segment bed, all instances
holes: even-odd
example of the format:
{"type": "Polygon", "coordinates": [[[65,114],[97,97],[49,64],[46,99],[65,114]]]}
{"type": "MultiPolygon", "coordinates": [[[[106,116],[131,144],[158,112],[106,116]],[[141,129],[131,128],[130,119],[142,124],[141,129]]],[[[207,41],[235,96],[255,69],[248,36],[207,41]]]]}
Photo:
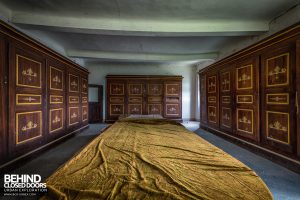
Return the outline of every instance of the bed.
{"type": "Polygon", "coordinates": [[[194,133],[187,130],[181,124],[174,121],[162,119],[125,118],[119,120],[90,143],[79,153],[70,160],[47,179],[48,194],[41,199],[220,199],[224,200],[237,199],[272,199],[272,195],[265,184],[257,174],[242,163],[206,141],[194,133]]]}

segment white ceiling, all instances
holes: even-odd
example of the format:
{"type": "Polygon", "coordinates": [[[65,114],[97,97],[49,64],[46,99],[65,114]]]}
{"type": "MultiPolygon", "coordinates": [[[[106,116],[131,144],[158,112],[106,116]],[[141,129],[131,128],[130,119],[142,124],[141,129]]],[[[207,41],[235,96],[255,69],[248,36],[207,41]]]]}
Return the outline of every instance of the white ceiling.
{"type": "Polygon", "coordinates": [[[67,55],[74,58],[81,58],[87,62],[169,62],[189,61],[196,62],[203,60],[215,59],[222,48],[229,44],[238,42],[246,38],[268,31],[270,21],[280,15],[299,2],[299,0],[182,0],[163,1],[159,0],[26,0],[0,0],[0,5],[7,10],[9,21],[28,31],[38,31],[55,41],[63,47],[67,55]]]}

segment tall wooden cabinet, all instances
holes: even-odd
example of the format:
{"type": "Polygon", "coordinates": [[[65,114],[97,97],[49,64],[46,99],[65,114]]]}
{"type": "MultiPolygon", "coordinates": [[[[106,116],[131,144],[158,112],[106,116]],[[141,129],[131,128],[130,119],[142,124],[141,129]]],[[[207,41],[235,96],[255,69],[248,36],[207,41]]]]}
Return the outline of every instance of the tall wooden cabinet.
{"type": "Polygon", "coordinates": [[[213,131],[222,132],[263,147],[270,150],[300,160],[300,116],[299,112],[300,74],[300,25],[298,24],[285,30],[228,57],[204,69],[199,72],[200,77],[201,123],[201,127],[213,131]]]}
{"type": "Polygon", "coordinates": [[[0,22],[0,81],[1,85],[0,110],[0,166],[6,162],[19,159],[20,157],[43,147],[47,144],[81,129],[87,125],[88,108],[87,105],[87,93],[88,71],[18,31],[3,22],[0,22]]]}
{"type": "Polygon", "coordinates": [[[166,118],[179,120],[181,119],[182,85],[182,77],[178,76],[153,76],[109,75],[107,76],[106,107],[106,122],[116,121],[119,117],[119,116],[136,114],[140,115],[155,114],[159,114],[166,118]]]}

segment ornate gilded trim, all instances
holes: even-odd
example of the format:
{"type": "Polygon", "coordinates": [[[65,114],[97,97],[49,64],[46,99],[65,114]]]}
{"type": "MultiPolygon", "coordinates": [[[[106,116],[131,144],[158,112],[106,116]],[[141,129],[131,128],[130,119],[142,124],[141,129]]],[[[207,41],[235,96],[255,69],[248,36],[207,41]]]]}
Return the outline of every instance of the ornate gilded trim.
{"type": "Polygon", "coordinates": [[[29,94],[16,94],[16,105],[41,105],[42,97],[41,95],[29,94]],[[29,103],[23,103],[19,102],[20,99],[18,98],[22,96],[25,97],[28,102],[29,103]],[[37,102],[31,102],[37,100],[34,98],[37,97],[39,101],[37,102]]]}
{"type": "MultiPolygon", "coordinates": [[[[165,84],[165,94],[168,96],[178,96],[180,93],[180,84],[174,83],[172,84],[165,84]],[[176,85],[174,86],[178,87],[178,93],[168,93],[168,86],[170,86],[171,85],[176,85]]],[[[171,88],[175,90],[172,90],[172,92],[177,89],[171,88]]]]}
{"type": "Polygon", "coordinates": [[[51,66],[50,65],[50,90],[52,90],[63,91],[64,85],[64,81],[63,79],[64,75],[64,71],[61,70],[55,67],[51,66]],[[62,74],[62,81],[58,76],[52,77],[52,71],[51,69],[53,69],[57,71],[60,71],[62,74]],[[61,89],[53,88],[52,87],[52,81],[58,83],[62,82],[60,83],[62,83],[62,87],[61,89]]]}
{"type": "Polygon", "coordinates": [[[216,96],[208,96],[208,103],[216,103],[217,101],[216,96]]]}
{"type": "Polygon", "coordinates": [[[289,113],[273,111],[266,111],[266,131],[267,139],[281,143],[285,144],[290,145],[290,118],[289,113]],[[282,115],[286,115],[287,117],[288,122],[287,127],[283,125],[278,121],[271,123],[269,121],[269,113],[277,114],[282,115]],[[283,141],[273,138],[269,136],[269,129],[271,129],[279,131],[286,132],[288,135],[288,142],[283,141]]]}
{"type": "Polygon", "coordinates": [[[266,102],[267,104],[276,105],[288,105],[289,103],[289,93],[273,93],[271,94],[267,94],[266,97],[266,102]]]}
{"type": "MultiPolygon", "coordinates": [[[[124,95],[124,86],[125,88],[124,84],[125,83],[110,83],[110,95],[124,95]],[[122,92],[123,93],[117,94],[113,94],[112,92],[113,88],[112,90],[113,86],[112,88],[113,85],[121,85],[122,86],[122,92]]],[[[115,91],[117,89],[117,91],[120,91],[121,89],[117,88],[114,88],[115,91]]]]}
{"type": "Polygon", "coordinates": [[[151,106],[155,105],[153,106],[158,106],[161,108],[159,110],[155,109],[153,110],[152,108],[151,112],[152,110],[154,112],[159,111],[160,115],[162,112],[162,108],[161,110],[162,105],[160,104],[148,104],[148,114],[152,113],[150,112],[150,106],[151,106]]]}
{"type": "MultiPolygon", "coordinates": [[[[83,89],[86,89],[87,92],[82,92],[82,94],[88,94],[88,85],[85,85],[88,84],[88,80],[84,78],[81,79],[86,81],[86,84],[85,83],[82,84],[82,87],[83,89]]],[[[83,82],[83,81],[82,82],[83,82]]]]}
{"type": "Polygon", "coordinates": [[[253,104],[253,95],[237,95],[236,102],[240,104],[253,104]]]}
{"type": "Polygon", "coordinates": [[[62,104],[64,99],[63,96],[57,95],[50,95],[50,104],[62,104]]]}
{"type": "Polygon", "coordinates": [[[273,87],[280,86],[289,85],[289,78],[290,60],[290,53],[285,53],[283,54],[269,58],[266,61],[266,87],[273,87]],[[287,66],[282,68],[281,69],[278,65],[272,72],[269,72],[269,61],[283,56],[287,56],[287,66]],[[287,75],[287,79],[285,83],[277,84],[271,84],[271,86],[268,82],[270,76],[275,76],[276,79],[280,78],[278,76],[278,75],[283,73],[287,75]]]}
{"type": "Polygon", "coordinates": [[[165,110],[165,114],[169,116],[179,116],[180,114],[180,109],[179,104],[166,104],[165,110]],[[172,111],[170,112],[177,110],[173,107],[172,108],[168,110],[168,106],[174,106],[178,106],[178,110],[179,108],[178,113],[174,114],[170,113],[172,114],[168,113],[168,111],[172,111]]]}
{"type": "Polygon", "coordinates": [[[231,76],[230,72],[225,72],[221,74],[221,76],[223,80],[221,83],[222,87],[221,88],[221,92],[229,92],[231,89],[231,84],[230,86],[231,81],[230,83],[231,76]],[[229,74],[229,80],[225,79],[223,79],[223,77],[225,74],[229,74]],[[228,90],[223,90],[223,87],[226,86],[228,85],[228,90]]]}
{"type": "MultiPolygon", "coordinates": [[[[42,111],[31,111],[33,112],[28,112],[16,113],[16,140],[15,138],[16,142],[16,145],[27,142],[31,140],[35,139],[42,136],[42,127],[43,129],[42,120],[42,111]],[[32,137],[28,139],[22,141],[18,141],[19,135],[19,116],[21,115],[32,114],[35,113],[39,113],[40,115],[39,121],[40,127],[40,131],[39,135],[32,137]]],[[[26,129],[28,130],[27,128],[32,129],[32,128],[36,128],[37,126],[37,124],[32,122],[33,121],[28,121],[30,122],[27,122],[26,129]]],[[[23,126],[22,129],[24,128],[25,129],[23,126]]]]}
{"type": "Polygon", "coordinates": [[[88,112],[87,111],[88,107],[86,106],[82,106],[82,122],[84,122],[88,120],[88,112]],[[86,118],[83,117],[86,115],[86,118]],[[83,109],[86,108],[86,110],[83,109]]]}
{"type": "Polygon", "coordinates": [[[163,84],[150,84],[152,83],[148,84],[148,95],[151,94],[149,95],[155,96],[159,96],[163,94],[163,84]],[[160,88],[160,93],[158,94],[151,93],[150,90],[150,85],[157,85],[155,86],[160,85],[157,87],[152,88],[152,92],[154,91],[155,92],[159,91],[159,86],[160,88]]]}
{"type": "Polygon", "coordinates": [[[60,109],[50,109],[49,114],[50,115],[49,118],[49,133],[51,133],[55,132],[64,128],[63,124],[64,116],[64,112],[63,108],[58,108],[60,109]],[[51,121],[52,117],[52,111],[58,111],[61,110],[62,112],[61,111],[62,115],[60,117],[56,115],[54,120],[51,121]],[[57,123],[58,123],[61,122],[61,127],[60,127],[56,129],[52,130],[52,124],[57,123]]]}
{"type": "Polygon", "coordinates": [[[69,103],[79,103],[79,96],[69,96],[69,103]]]}
{"type": "Polygon", "coordinates": [[[74,125],[79,123],[79,120],[75,122],[71,124],[71,119],[76,118],[78,117],[79,113],[79,107],[69,107],[68,111],[69,115],[68,120],[69,118],[68,122],[69,120],[69,126],[74,125]],[[71,109],[77,109],[78,113],[78,114],[77,116],[76,112],[73,112],[71,115],[71,109]]]}
{"type": "MultiPolygon", "coordinates": [[[[229,121],[229,120],[232,121],[231,116],[227,115],[227,112],[224,116],[223,114],[224,114],[223,110],[229,110],[231,114],[231,111],[232,113],[231,108],[222,107],[222,119],[229,121]]],[[[229,128],[231,128],[231,125],[229,126],[223,123],[223,120],[221,120],[222,122],[222,126],[229,128]]]]}
{"type": "Polygon", "coordinates": [[[212,123],[217,123],[217,121],[213,121],[212,122],[209,118],[212,117],[213,117],[217,120],[217,108],[214,106],[208,106],[208,117],[208,121],[212,123]],[[213,107],[214,112],[209,112],[211,107],[212,109],[213,107]]]}
{"type": "Polygon", "coordinates": [[[236,122],[237,130],[243,132],[250,134],[253,134],[254,132],[254,121],[253,110],[251,109],[241,109],[237,108],[237,113],[236,122]],[[244,129],[239,129],[239,123],[250,124],[251,124],[251,127],[252,131],[242,130],[244,129]],[[245,115],[241,117],[239,115],[239,111],[245,111],[249,112],[250,110],[251,114],[251,120],[246,117],[245,115]]]}
{"type": "Polygon", "coordinates": [[[79,76],[71,74],[69,74],[69,92],[79,92],[79,76]],[[77,77],[78,82],[76,84],[76,81],[72,81],[71,83],[71,76],[76,77],[77,77]],[[76,86],[77,88],[77,90],[73,90],[72,91],[71,86],[76,86]]]}
{"type": "MultiPolygon", "coordinates": [[[[123,115],[124,113],[124,104],[110,104],[110,108],[109,113],[111,116],[114,115],[123,115]],[[112,110],[112,106],[115,106],[118,105],[122,106],[122,113],[118,114],[116,114],[112,113],[113,109],[112,110]]],[[[121,110],[120,109],[120,111],[121,111],[121,110]]]]}
{"type": "MultiPolygon", "coordinates": [[[[41,88],[42,78],[42,63],[18,54],[16,54],[16,85],[19,86],[24,87],[37,88],[41,88]],[[19,72],[19,57],[23,57],[21,58],[37,63],[39,65],[40,73],[40,77],[39,86],[35,86],[22,84],[19,83],[19,76],[18,78],[19,72]]],[[[26,70],[23,70],[22,73],[22,75],[26,76],[35,77],[37,76],[37,73],[32,71],[31,67],[26,70]]]]}
{"type": "Polygon", "coordinates": [[[241,90],[252,89],[253,87],[253,65],[251,64],[249,65],[247,65],[236,68],[236,90],[241,90]],[[239,77],[239,73],[238,70],[244,68],[248,68],[246,67],[250,67],[251,71],[250,76],[244,73],[243,73],[241,77],[239,77]],[[238,83],[240,82],[244,82],[249,80],[251,80],[250,83],[251,83],[250,87],[246,87],[240,88],[238,83]]]}
{"type": "Polygon", "coordinates": [[[231,102],[231,96],[222,96],[222,104],[230,104],[231,102]],[[228,101],[227,102],[227,100],[228,100],[228,101]]]}
{"type": "Polygon", "coordinates": [[[217,80],[216,76],[212,76],[208,77],[207,92],[208,93],[216,93],[216,89],[217,85],[216,84],[217,80]],[[210,91],[210,88],[214,88],[214,90],[210,91]],[[214,79],[214,81],[210,81],[210,79],[214,79]]]}
{"type": "MultiPolygon", "coordinates": [[[[131,111],[133,110],[130,110],[130,106],[136,105],[134,106],[140,106],[140,113],[138,114],[142,114],[142,104],[128,104],[128,113],[131,114],[132,114],[131,111]]],[[[133,111],[135,112],[139,110],[135,109],[133,111]]]]}

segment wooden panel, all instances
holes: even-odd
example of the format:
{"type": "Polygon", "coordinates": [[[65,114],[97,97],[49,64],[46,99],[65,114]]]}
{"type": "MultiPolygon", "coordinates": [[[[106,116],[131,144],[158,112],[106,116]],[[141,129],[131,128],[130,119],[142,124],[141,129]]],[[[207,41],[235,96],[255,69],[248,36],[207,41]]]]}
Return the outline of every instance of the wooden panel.
{"type": "Polygon", "coordinates": [[[142,104],[128,104],[128,114],[142,114],[142,104]]]}
{"type": "Polygon", "coordinates": [[[236,133],[241,136],[251,139],[255,141],[260,141],[260,135],[259,128],[260,130],[259,121],[260,121],[259,110],[259,58],[257,57],[252,57],[245,59],[238,63],[235,72],[235,83],[236,93],[235,97],[236,101],[236,110],[235,115],[236,113],[236,133]]]}
{"type": "Polygon", "coordinates": [[[82,106],[82,121],[84,122],[88,120],[88,106],[82,106]]]}
{"type": "Polygon", "coordinates": [[[128,84],[128,90],[129,88],[128,94],[131,95],[140,95],[138,96],[142,95],[143,89],[143,84],[139,83],[138,84],[134,84],[130,83],[132,84],[128,84]]]}
{"type": "Polygon", "coordinates": [[[110,97],[110,102],[115,103],[124,103],[124,97],[110,97]]]}
{"type": "Polygon", "coordinates": [[[50,66],[50,90],[54,90],[63,91],[64,89],[64,72],[62,70],[52,66],[50,66]]]}
{"type": "Polygon", "coordinates": [[[82,94],[88,94],[88,80],[86,78],[82,78],[81,81],[81,90],[82,94]]]}
{"type": "Polygon", "coordinates": [[[5,45],[4,41],[0,36],[0,95],[1,93],[0,100],[0,164],[4,162],[7,158],[7,134],[6,130],[7,120],[6,116],[7,112],[7,108],[8,108],[6,100],[7,98],[7,75],[5,65],[5,55],[6,57],[7,53],[5,50],[5,45]]]}
{"type": "Polygon", "coordinates": [[[295,60],[294,62],[295,55],[293,52],[294,47],[290,46],[286,46],[277,49],[275,48],[262,55],[262,93],[263,97],[262,114],[263,119],[262,128],[262,139],[263,143],[275,148],[280,151],[291,152],[296,152],[296,140],[297,136],[296,129],[296,107],[294,102],[289,99],[295,96],[295,90],[293,84],[293,76],[290,75],[295,73],[295,60]]]}
{"type": "Polygon", "coordinates": [[[178,104],[166,104],[166,116],[179,116],[180,114],[180,109],[181,111],[180,106],[179,104],[178,104]]]}
{"type": "MultiPolygon", "coordinates": [[[[220,92],[220,129],[225,131],[230,134],[234,133],[233,132],[232,128],[233,128],[234,117],[233,110],[233,104],[232,100],[233,86],[234,79],[233,72],[234,68],[232,67],[227,67],[222,70],[221,70],[219,74],[220,80],[219,84],[220,92]]],[[[212,101],[210,102],[209,96],[208,98],[208,102],[213,103],[217,103],[217,99],[216,98],[214,102],[212,101]]]]}
{"type": "Polygon", "coordinates": [[[124,113],[124,104],[110,104],[110,115],[123,115],[124,113]]]}
{"type": "Polygon", "coordinates": [[[163,94],[163,84],[161,84],[149,83],[148,86],[148,95],[159,96],[163,94]]]}
{"type": "Polygon", "coordinates": [[[213,72],[208,73],[207,76],[207,89],[206,87],[207,95],[207,114],[208,126],[214,128],[219,128],[220,123],[219,118],[219,96],[218,94],[219,90],[218,77],[219,79],[217,72],[211,71],[213,72]]]}
{"type": "Polygon", "coordinates": [[[84,96],[83,98],[82,96],[82,103],[88,103],[88,97],[84,96]]]}
{"type": "Polygon", "coordinates": [[[63,104],[64,103],[64,99],[63,96],[57,95],[50,95],[50,104],[63,104]]]}
{"type": "Polygon", "coordinates": [[[69,92],[79,92],[79,76],[77,75],[71,74],[70,72],[69,77],[69,92]]]}
{"type": "Polygon", "coordinates": [[[75,103],[79,103],[79,96],[69,96],[69,102],[70,104],[75,103]]]}
{"type": "Polygon", "coordinates": [[[124,83],[111,83],[110,86],[110,95],[124,95],[124,83]]]}
{"type": "Polygon", "coordinates": [[[162,114],[162,105],[160,104],[148,104],[148,114],[162,114]]]}
{"type": "Polygon", "coordinates": [[[168,96],[179,96],[180,94],[181,88],[179,83],[166,83],[165,86],[165,95],[168,96]]]}
{"type": "Polygon", "coordinates": [[[42,88],[41,87],[42,80],[41,82],[42,72],[42,63],[29,57],[24,56],[17,54],[16,57],[16,81],[17,79],[16,85],[22,87],[42,88]]]}
{"type": "Polygon", "coordinates": [[[34,111],[30,112],[16,113],[16,143],[17,145],[23,143],[27,142],[34,139],[42,136],[43,125],[42,118],[42,111],[34,111]]]}
{"type": "Polygon", "coordinates": [[[80,122],[80,116],[79,107],[69,107],[68,112],[68,120],[69,118],[68,125],[71,126],[77,124],[80,122]]]}
{"type": "Polygon", "coordinates": [[[41,105],[42,103],[42,97],[41,95],[27,94],[16,94],[16,105],[41,105]]]}
{"type": "Polygon", "coordinates": [[[50,109],[49,114],[49,132],[51,133],[56,132],[64,128],[64,110],[63,108],[59,108],[57,109],[50,109]]]}

